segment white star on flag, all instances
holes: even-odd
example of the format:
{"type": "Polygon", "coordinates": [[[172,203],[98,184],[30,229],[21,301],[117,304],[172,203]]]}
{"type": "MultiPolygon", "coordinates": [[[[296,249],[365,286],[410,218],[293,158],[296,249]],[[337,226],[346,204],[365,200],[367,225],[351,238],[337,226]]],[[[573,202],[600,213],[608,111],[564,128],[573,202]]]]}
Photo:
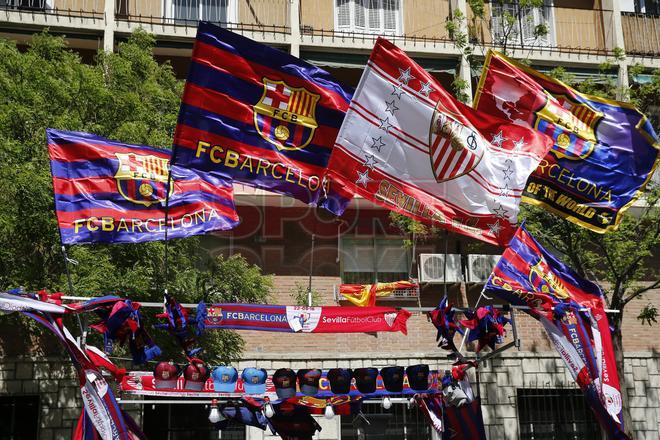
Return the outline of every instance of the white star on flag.
{"type": "Polygon", "coordinates": [[[372,143],[371,147],[372,149],[376,149],[379,152],[381,152],[381,148],[386,145],[382,140],[382,136],[381,136],[377,138],[373,138],[372,136],[372,143]]]}
{"type": "Polygon", "coordinates": [[[488,227],[490,231],[493,235],[498,236],[502,228],[499,222],[499,220],[495,220],[497,221],[493,224],[487,224],[488,227]]]}
{"type": "Polygon", "coordinates": [[[504,175],[504,179],[506,180],[510,180],[511,178],[512,173],[513,175],[513,171],[510,167],[504,170],[503,171],[504,175]]]}
{"type": "Polygon", "coordinates": [[[393,90],[391,94],[390,95],[396,96],[399,100],[405,92],[402,88],[400,84],[395,84],[397,85],[393,85],[393,90]]]}
{"type": "Polygon", "coordinates": [[[381,119],[379,118],[380,123],[379,128],[384,130],[386,132],[390,131],[389,130],[393,125],[389,122],[389,118],[387,117],[383,119],[381,119]]]}
{"type": "Polygon", "coordinates": [[[496,146],[501,147],[503,142],[506,140],[503,135],[503,132],[501,131],[495,135],[492,140],[491,143],[496,146]]]}
{"type": "Polygon", "coordinates": [[[373,170],[374,166],[379,162],[375,160],[375,156],[371,154],[365,156],[365,161],[364,166],[373,170]]]}
{"type": "Polygon", "coordinates": [[[404,70],[400,68],[398,69],[400,73],[400,77],[399,75],[398,80],[399,81],[403,84],[408,85],[408,84],[411,79],[415,79],[415,77],[411,75],[411,69],[409,66],[408,68],[404,70]]]}
{"type": "Polygon", "coordinates": [[[499,204],[499,206],[491,211],[499,218],[505,219],[508,211],[501,206],[501,204],[499,204]]]}
{"type": "Polygon", "coordinates": [[[524,138],[521,138],[521,139],[515,142],[514,143],[514,151],[519,151],[523,148],[525,144],[524,142],[524,138]]]}
{"type": "Polygon", "coordinates": [[[425,96],[425,97],[429,97],[430,93],[434,91],[434,90],[431,86],[430,80],[429,82],[423,83],[421,85],[421,89],[420,87],[419,93],[425,96]]]}
{"type": "Polygon", "coordinates": [[[398,108],[395,104],[394,98],[391,102],[385,101],[386,105],[386,109],[385,111],[390,113],[390,114],[394,116],[394,111],[399,110],[399,106],[398,108]]]}
{"type": "Polygon", "coordinates": [[[357,171],[358,176],[359,176],[357,180],[356,179],[356,184],[361,184],[366,188],[369,181],[373,180],[369,178],[368,173],[370,171],[366,170],[362,173],[359,171],[357,171]]]}
{"type": "Polygon", "coordinates": [[[500,196],[503,197],[510,197],[510,189],[507,182],[501,190],[500,196]]]}

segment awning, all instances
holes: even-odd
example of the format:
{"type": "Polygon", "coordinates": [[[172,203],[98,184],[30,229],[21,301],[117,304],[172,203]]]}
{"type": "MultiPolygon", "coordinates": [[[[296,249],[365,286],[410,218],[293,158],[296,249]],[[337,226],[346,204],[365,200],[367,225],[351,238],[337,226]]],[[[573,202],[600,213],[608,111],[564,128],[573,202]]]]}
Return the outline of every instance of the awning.
{"type": "MultiPolygon", "coordinates": [[[[369,54],[344,53],[328,52],[301,51],[300,56],[303,60],[320,67],[364,69],[369,58],[369,54]]],[[[433,73],[438,72],[454,75],[456,71],[457,63],[457,59],[427,58],[420,58],[412,57],[416,62],[426,70],[433,73]]]]}

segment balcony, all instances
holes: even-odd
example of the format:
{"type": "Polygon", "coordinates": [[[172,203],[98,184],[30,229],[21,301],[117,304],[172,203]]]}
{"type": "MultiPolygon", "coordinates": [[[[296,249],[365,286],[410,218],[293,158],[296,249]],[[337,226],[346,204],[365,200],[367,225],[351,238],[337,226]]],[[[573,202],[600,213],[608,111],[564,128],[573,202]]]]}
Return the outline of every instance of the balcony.
{"type": "Polygon", "coordinates": [[[39,15],[44,16],[73,17],[100,20],[104,18],[104,0],[0,0],[0,10],[4,10],[8,14],[14,13],[26,17],[39,15]]]}
{"type": "Polygon", "coordinates": [[[660,16],[623,12],[621,18],[625,45],[626,53],[639,56],[657,56],[660,52],[660,16]]]}
{"type": "Polygon", "coordinates": [[[152,26],[157,25],[169,27],[179,27],[195,29],[199,21],[208,21],[232,30],[254,32],[279,33],[290,33],[289,10],[289,0],[283,0],[140,0],[115,0],[115,14],[117,22],[139,23],[152,26]]]}
{"type": "MultiPolygon", "coordinates": [[[[486,3],[483,18],[474,17],[472,13],[468,13],[468,22],[469,36],[472,43],[482,47],[507,48],[522,55],[535,53],[566,53],[608,56],[612,52],[607,43],[613,28],[613,12],[609,10],[587,7],[546,6],[538,8],[520,8],[516,2],[501,4],[486,3]]],[[[561,3],[556,0],[555,5],[561,3]]]]}
{"type": "Polygon", "coordinates": [[[454,54],[458,53],[445,28],[449,15],[449,0],[421,0],[417,1],[387,0],[377,0],[370,2],[362,2],[354,0],[306,0],[300,4],[300,23],[303,46],[327,46],[333,48],[349,47],[353,49],[371,49],[378,36],[384,36],[395,42],[405,50],[414,50],[432,51],[441,49],[443,53],[454,54]]]}

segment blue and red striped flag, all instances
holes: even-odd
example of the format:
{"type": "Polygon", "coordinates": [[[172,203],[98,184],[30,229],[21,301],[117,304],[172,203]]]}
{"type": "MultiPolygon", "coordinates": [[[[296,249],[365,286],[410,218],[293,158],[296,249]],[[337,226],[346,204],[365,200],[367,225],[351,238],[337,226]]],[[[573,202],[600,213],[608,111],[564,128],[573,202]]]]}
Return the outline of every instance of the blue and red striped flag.
{"type": "Polygon", "coordinates": [[[258,43],[209,23],[200,23],[198,30],[174,140],[173,164],[203,172],[216,171],[227,177],[246,184],[291,196],[306,203],[316,204],[323,195],[323,175],[338,132],[350,100],[350,95],[326,72],[284,52],[258,43]]]}
{"type": "Polygon", "coordinates": [[[599,423],[611,439],[627,439],[623,424],[621,390],[607,316],[605,312],[605,302],[601,289],[597,284],[585,279],[546,250],[528,233],[523,224],[519,228],[503,254],[486,284],[485,291],[499,296],[514,304],[527,305],[532,308],[529,313],[541,322],[572,376],[583,392],[599,423]],[[550,312],[546,315],[540,308],[550,312]]]}
{"type": "Polygon", "coordinates": [[[167,221],[165,217],[168,181],[168,170],[171,151],[121,143],[86,133],[61,131],[49,129],[47,133],[58,223],[63,244],[106,242],[130,242],[134,243],[164,239],[166,227],[170,238],[178,238],[220,230],[230,229],[239,223],[233,200],[233,191],[231,183],[217,175],[202,173],[176,166],[172,168],[172,188],[169,199],[169,211],[167,221]]]}
{"type": "Polygon", "coordinates": [[[477,397],[471,402],[465,404],[459,407],[455,406],[445,405],[443,411],[444,431],[442,435],[442,440],[486,440],[485,430],[481,408],[481,399],[477,397]]]}

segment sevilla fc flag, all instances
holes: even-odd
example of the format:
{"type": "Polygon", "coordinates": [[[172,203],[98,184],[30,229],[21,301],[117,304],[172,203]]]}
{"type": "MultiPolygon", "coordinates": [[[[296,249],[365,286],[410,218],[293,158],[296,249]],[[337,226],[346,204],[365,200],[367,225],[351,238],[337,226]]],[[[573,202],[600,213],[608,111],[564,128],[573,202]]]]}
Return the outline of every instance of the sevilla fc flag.
{"type": "Polygon", "coordinates": [[[475,111],[455,99],[429,74],[389,41],[379,37],[340,130],[328,167],[329,179],[339,182],[347,198],[355,194],[415,219],[496,244],[505,245],[514,233],[521,193],[528,177],[551,146],[551,140],[545,135],[475,111]]]}
{"type": "Polygon", "coordinates": [[[552,137],[554,145],[530,178],[523,194],[523,201],[543,207],[573,222],[600,234],[617,228],[624,212],[641,194],[660,160],[660,143],[648,119],[630,104],[583,94],[556,80],[495,52],[490,52],[486,59],[479,87],[475,96],[475,108],[524,126],[531,127],[552,137]]]}

